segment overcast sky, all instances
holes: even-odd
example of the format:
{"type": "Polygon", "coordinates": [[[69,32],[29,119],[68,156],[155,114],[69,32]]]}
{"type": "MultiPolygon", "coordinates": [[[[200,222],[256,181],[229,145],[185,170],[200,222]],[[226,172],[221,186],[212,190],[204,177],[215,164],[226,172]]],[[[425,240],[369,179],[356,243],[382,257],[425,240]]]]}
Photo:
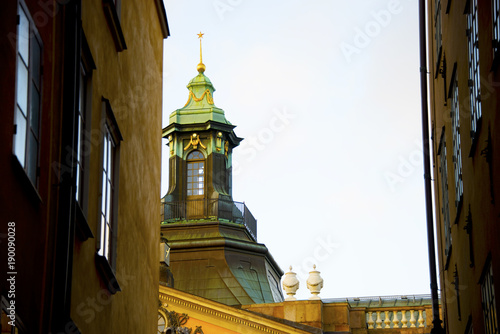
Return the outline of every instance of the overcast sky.
{"type": "MultiPolygon", "coordinates": [[[[196,67],[199,61],[199,42],[196,34],[203,31],[203,60],[206,72],[215,87],[214,104],[225,111],[226,118],[236,126],[235,133],[245,139],[233,153],[233,200],[245,202],[258,222],[258,242],[265,244],[285,273],[291,264],[300,281],[299,300],[311,296],[305,285],[308,274],[314,263],[324,279],[323,298],[429,293],[429,283],[422,159],[418,43],[418,1],[414,0],[315,0],[264,1],[260,0],[164,0],[171,34],[164,44],[163,126],[168,125],[168,115],[185,104],[188,96],[187,84],[197,74],[196,67]]],[[[166,194],[168,183],[168,148],[164,145],[162,172],[162,196],[166,194]]]]}

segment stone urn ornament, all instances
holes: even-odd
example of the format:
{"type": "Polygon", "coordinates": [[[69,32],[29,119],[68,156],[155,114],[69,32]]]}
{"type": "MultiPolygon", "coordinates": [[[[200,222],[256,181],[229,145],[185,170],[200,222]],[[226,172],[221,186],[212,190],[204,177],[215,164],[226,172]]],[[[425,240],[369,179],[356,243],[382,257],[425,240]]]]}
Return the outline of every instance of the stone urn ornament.
{"type": "Polygon", "coordinates": [[[318,300],[322,299],[319,296],[320,291],[323,287],[323,280],[321,276],[319,271],[316,271],[316,265],[313,265],[313,271],[310,272],[307,281],[307,287],[310,291],[312,295],[309,299],[310,300],[318,300]]]}
{"type": "Polygon", "coordinates": [[[284,301],[293,301],[297,299],[294,296],[299,287],[299,281],[296,276],[296,272],[292,272],[292,266],[289,267],[289,272],[285,273],[285,276],[282,283],[284,289],[287,295],[287,296],[284,301]]]}

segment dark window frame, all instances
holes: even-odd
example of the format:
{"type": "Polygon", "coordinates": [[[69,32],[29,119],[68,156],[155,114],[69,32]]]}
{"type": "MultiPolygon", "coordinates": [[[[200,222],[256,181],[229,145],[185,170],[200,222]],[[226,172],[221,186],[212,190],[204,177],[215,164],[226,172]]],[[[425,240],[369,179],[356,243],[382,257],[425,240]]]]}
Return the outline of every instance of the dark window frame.
{"type": "Polygon", "coordinates": [[[481,82],[480,71],[479,48],[478,21],[477,0],[468,0],[467,23],[468,69],[468,80],[470,107],[470,135],[472,142],[472,148],[474,148],[478,139],[478,135],[481,127],[482,114],[481,107],[481,82]]]}
{"type": "Polygon", "coordinates": [[[492,0],[491,8],[492,16],[492,42],[493,62],[493,66],[492,70],[495,70],[498,65],[500,61],[500,0],[492,0]]]}
{"type": "Polygon", "coordinates": [[[443,127],[438,151],[439,159],[440,182],[441,184],[441,213],[443,218],[443,222],[445,245],[445,255],[447,259],[450,257],[452,244],[451,225],[449,205],[448,178],[448,172],[447,153],[445,135],[445,128],[443,127]]]}
{"type": "Polygon", "coordinates": [[[79,101],[76,120],[78,128],[76,143],[77,149],[75,161],[76,167],[76,230],[78,238],[83,241],[94,237],[87,218],[89,201],[89,176],[91,145],[90,141],[92,108],[92,79],[93,71],[96,67],[84,33],[82,30],[81,35],[81,57],[80,70],[79,95],[79,101]]]}
{"type": "Polygon", "coordinates": [[[104,279],[109,291],[113,294],[121,290],[115,276],[116,268],[116,256],[118,225],[118,205],[119,183],[120,148],[123,138],[120,131],[109,100],[103,97],[102,102],[101,125],[101,134],[100,187],[100,192],[98,200],[98,225],[96,257],[96,263],[104,279]],[[105,212],[103,218],[103,203],[106,205],[105,212]],[[107,225],[109,227],[108,234],[105,233],[107,225]],[[102,220],[104,217],[105,220],[104,225],[102,220]]]}
{"type": "Polygon", "coordinates": [[[485,334],[498,334],[499,330],[496,307],[493,278],[494,278],[492,271],[493,271],[491,259],[491,253],[487,259],[482,273],[480,281],[481,291],[481,303],[483,311],[483,315],[485,334]],[[490,316],[494,313],[493,317],[490,316]]]}
{"type": "Polygon", "coordinates": [[[81,47],[80,78],[79,85],[79,100],[76,121],[77,119],[78,128],[76,142],[77,149],[75,161],[76,165],[76,200],[84,216],[87,216],[88,206],[88,191],[89,179],[90,157],[91,146],[90,139],[91,126],[92,106],[92,80],[93,72],[96,68],[92,55],[83,31],[82,30],[81,47]]]}
{"type": "Polygon", "coordinates": [[[17,161],[26,174],[35,191],[38,190],[41,131],[41,127],[43,87],[43,43],[29,10],[23,0],[19,0],[17,8],[18,12],[16,55],[16,72],[14,122],[14,132],[12,148],[12,152],[17,161]],[[28,26],[28,36],[24,36],[25,32],[20,31],[22,23],[22,17],[26,18],[28,26]],[[23,68],[26,73],[26,85],[21,86],[20,72],[23,68]],[[38,55],[35,54],[35,43],[38,44],[38,55]],[[24,98],[18,94],[25,94],[26,102],[20,101],[24,98]],[[23,49],[27,47],[27,55],[23,56],[23,49]],[[34,94],[38,94],[38,104],[35,103],[36,97],[34,94]],[[25,92],[21,92],[20,88],[25,88],[25,92]],[[35,149],[32,148],[36,145],[35,149]]]}
{"type": "Polygon", "coordinates": [[[108,25],[111,34],[115,45],[116,51],[120,52],[127,49],[124,35],[121,26],[120,16],[121,6],[121,0],[102,0],[103,9],[108,25]]]}
{"type": "Polygon", "coordinates": [[[459,216],[460,210],[463,199],[463,192],[464,194],[462,175],[462,149],[460,129],[460,108],[458,80],[456,70],[456,63],[455,65],[450,86],[451,108],[450,117],[451,115],[452,143],[452,151],[454,174],[455,196],[455,206],[457,210],[457,219],[459,216]]]}

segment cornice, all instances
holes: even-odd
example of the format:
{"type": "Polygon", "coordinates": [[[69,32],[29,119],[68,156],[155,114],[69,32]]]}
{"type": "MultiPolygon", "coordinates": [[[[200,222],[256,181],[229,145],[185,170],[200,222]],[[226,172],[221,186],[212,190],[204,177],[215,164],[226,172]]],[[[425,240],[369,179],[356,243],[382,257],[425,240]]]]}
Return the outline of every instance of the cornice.
{"type": "MultiPolygon", "coordinates": [[[[175,309],[175,305],[185,308],[214,319],[213,323],[228,322],[232,323],[238,326],[243,326],[254,329],[261,332],[274,334],[305,333],[310,333],[310,332],[281,323],[261,316],[246,310],[239,309],[196,296],[171,288],[160,286],[160,292],[159,297],[161,302],[167,304],[169,308],[175,309]]],[[[320,328],[317,333],[321,333],[320,328]]]]}

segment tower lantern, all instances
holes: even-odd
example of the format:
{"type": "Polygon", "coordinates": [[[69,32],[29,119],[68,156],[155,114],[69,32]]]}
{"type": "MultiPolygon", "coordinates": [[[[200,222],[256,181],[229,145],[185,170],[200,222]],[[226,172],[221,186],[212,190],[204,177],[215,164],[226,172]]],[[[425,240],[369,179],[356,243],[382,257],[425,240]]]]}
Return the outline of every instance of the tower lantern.
{"type": "Polygon", "coordinates": [[[213,95],[215,89],[210,80],[204,73],[206,69],[202,59],[201,39],[203,35],[200,31],[200,62],[197,67],[198,74],[188,84],[188,99],[185,105],[170,114],[168,126],[163,129],[162,137],[168,139],[169,151],[169,186],[167,194],[162,198],[162,213],[161,228],[163,235],[169,240],[171,270],[174,276],[175,288],[230,305],[236,305],[282,301],[283,297],[279,283],[283,273],[272,257],[265,245],[257,243],[257,222],[244,203],[234,201],[232,197],[232,152],[243,139],[236,136],[233,125],[226,119],[224,111],[215,106],[213,95]]]}

